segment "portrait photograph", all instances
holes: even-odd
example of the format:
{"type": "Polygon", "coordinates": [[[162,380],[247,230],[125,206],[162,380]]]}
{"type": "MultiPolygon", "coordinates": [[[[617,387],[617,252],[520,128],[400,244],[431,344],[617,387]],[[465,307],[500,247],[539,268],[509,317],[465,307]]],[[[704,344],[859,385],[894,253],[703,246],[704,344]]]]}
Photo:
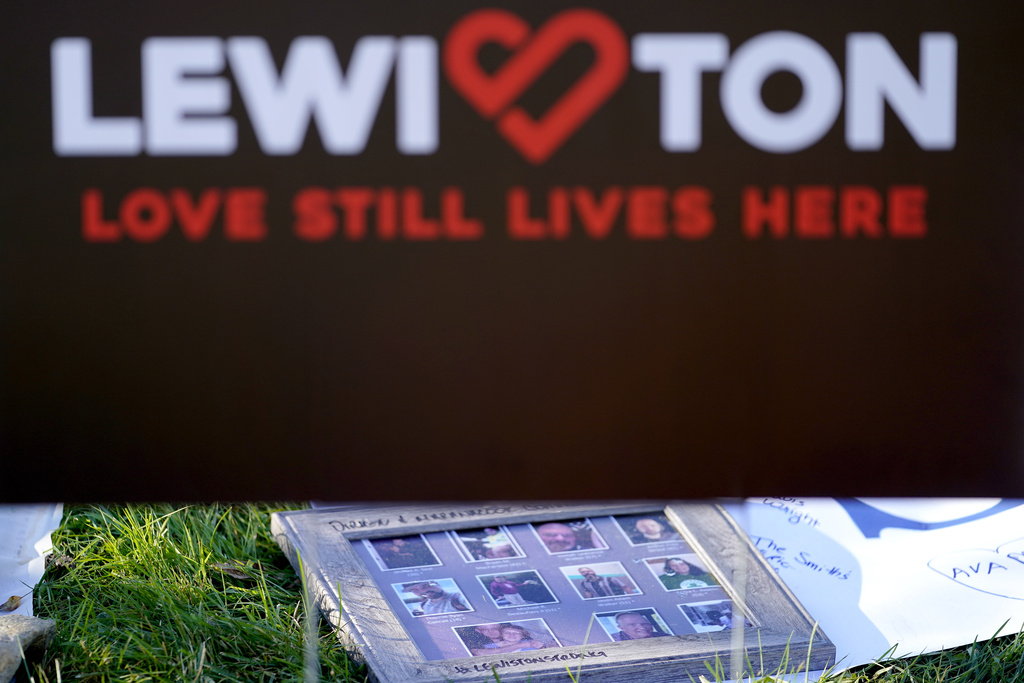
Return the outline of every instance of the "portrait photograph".
{"type": "Polygon", "coordinates": [[[412,581],[401,583],[393,583],[392,587],[396,592],[409,613],[414,617],[423,617],[433,615],[475,611],[460,590],[454,579],[450,578],[434,579],[435,580],[412,581]]]}
{"type": "Polygon", "coordinates": [[[653,608],[648,607],[617,611],[595,613],[595,619],[614,642],[643,639],[673,635],[671,630],[659,613],[653,608]]]}
{"type": "Polygon", "coordinates": [[[718,600],[712,601],[677,605],[697,632],[708,632],[725,630],[739,627],[741,623],[747,626],[754,626],[749,619],[742,619],[733,613],[733,605],[731,600],[718,600]]]}
{"type": "Polygon", "coordinates": [[[644,558],[644,563],[648,568],[659,580],[665,590],[674,591],[699,588],[716,587],[721,584],[701,565],[697,554],[687,553],[685,554],[644,558]]]}
{"type": "Polygon", "coordinates": [[[682,537],[672,526],[665,515],[659,512],[642,514],[616,515],[611,517],[630,543],[635,546],[656,543],[674,541],[683,541],[682,537]]]}
{"type": "Polygon", "coordinates": [[[573,586],[580,597],[587,600],[643,594],[620,562],[614,561],[572,565],[560,567],[560,571],[573,586]]]}
{"type": "Polygon", "coordinates": [[[479,656],[529,651],[562,646],[543,619],[527,619],[454,627],[453,629],[462,643],[472,656],[479,656]]]}
{"type": "Polygon", "coordinates": [[[472,529],[466,529],[446,532],[466,562],[481,562],[522,557],[526,556],[505,525],[472,529]]]}
{"type": "Polygon", "coordinates": [[[584,518],[530,524],[531,527],[549,554],[556,554],[608,548],[607,543],[596,530],[589,519],[584,518]]]}
{"type": "Polygon", "coordinates": [[[533,570],[519,571],[479,575],[476,577],[496,606],[501,609],[540,604],[557,603],[558,599],[554,595],[538,572],[533,570]]]}
{"type": "Polygon", "coordinates": [[[390,570],[437,566],[442,564],[424,537],[420,534],[368,540],[364,539],[363,543],[382,570],[390,570]]]}

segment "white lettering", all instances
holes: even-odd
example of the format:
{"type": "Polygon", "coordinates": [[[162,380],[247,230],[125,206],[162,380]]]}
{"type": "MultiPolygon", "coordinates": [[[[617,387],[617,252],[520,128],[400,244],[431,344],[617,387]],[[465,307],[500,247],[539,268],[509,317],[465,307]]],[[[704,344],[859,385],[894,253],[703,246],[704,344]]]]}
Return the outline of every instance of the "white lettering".
{"type": "Polygon", "coordinates": [[[438,50],[436,40],[426,36],[401,37],[398,44],[396,71],[396,114],[397,118],[396,143],[400,152],[410,155],[422,155],[435,153],[439,146],[438,123],[438,50]]]}
{"type": "Polygon", "coordinates": [[[884,105],[887,101],[920,148],[928,150],[944,150],[954,148],[956,140],[957,39],[950,33],[924,33],[920,39],[920,86],[916,83],[907,68],[884,37],[876,33],[852,33],[847,38],[847,83],[846,143],[852,150],[877,150],[882,148],[884,140],[884,105]]]}
{"type": "Polygon", "coordinates": [[[142,146],[142,129],[140,121],[133,117],[119,117],[97,118],[93,116],[91,44],[87,38],[58,38],[51,44],[51,57],[53,144],[55,153],[60,156],[130,156],[139,154],[142,146]]]}
{"type": "Polygon", "coordinates": [[[842,79],[837,67],[827,51],[814,41],[800,34],[780,31],[762,34],[747,41],[735,53],[721,80],[721,100],[724,113],[732,128],[748,143],[765,151],[780,153],[796,152],[812,145],[822,138],[834,124],[842,104],[842,79]],[[761,97],[761,90],[766,78],[777,71],[790,71],[800,79],[803,89],[800,101],[788,112],[778,113],[768,109],[761,97]]]}
{"type": "Polygon", "coordinates": [[[665,151],[680,152],[694,151],[700,148],[702,137],[702,121],[701,72],[721,70],[728,58],[728,38],[722,34],[637,34],[632,45],[634,66],[641,71],[661,72],[660,125],[660,142],[665,151]]]}
{"type": "MultiPolygon", "coordinates": [[[[440,149],[438,41],[430,36],[363,36],[356,41],[344,71],[332,41],[320,35],[294,38],[279,69],[264,38],[251,36],[223,39],[212,37],[150,37],[142,43],[142,117],[94,115],[91,42],[86,38],[57,38],[51,45],[53,148],[59,156],[197,155],[232,155],[238,147],[237,123],[231,116],[231,85],[225,66],[235,80],[259,147],[270,156],[299,154],[313,121],[327,154],[356,155],[365,151],[391,76],[395,73],[395,137],[397,150],[404,155],[430,155],[440,149]]],[[[636,70],[659,74],[659,140],[664,151],[689,152],[700,150],[705,103],[702,96],[704,73],[721,72],[719,98],[723,115],[739,137],[760,150],[775,153],[794,153],[818,143],[833,127],[843,105],[844,79],[831,55],[819,43],[799,33],[779,31],[754,36],[729,55],[729,37],[720,33],[640,33],[632,40],[632,61],[636,70]],[[801,82],[801,97],[787,112],[771,111],[761,96],[766,79],[778,72],[792,72],[801,82]]],[[[846,38],[845,141],[851,150],[877,150],[883,148],[886,104],[924,150],[951,150],[956,144],[957,40],[950,32],[921,34],[918,81],[884,36],[876,33],[851,33],[846,38]]]]}
{"type": "Polygon", "coordinates": [[[334,47],[326,37],[297,37],[292,43],[279,78],[271,55],[264,39],[256,37],[236,37],[228,40],[228,59],[261,148],[265,153],[275,155],[294,155],[300,150],[311,116],[315,119],[323,146],[330,154],[356,155],[364,150],[392,69],[396,42],[392,37],[370,36],[360,38],[353,51],[346,78],[342,73],[334,47]]]}
{"type": "Polygon", "coordinates": [[[156,155],[230,155],[235,151],[237,143],[237,127],[233,118],[222,116],[208,116],[227,112],[230,107],[230,83],[224,78],[199,78],[195,76],[219,73],[224,69],[223,43],[219,38],[147,38],[142,45],[143,89],[143,107],[147,152],[156,155]]]}

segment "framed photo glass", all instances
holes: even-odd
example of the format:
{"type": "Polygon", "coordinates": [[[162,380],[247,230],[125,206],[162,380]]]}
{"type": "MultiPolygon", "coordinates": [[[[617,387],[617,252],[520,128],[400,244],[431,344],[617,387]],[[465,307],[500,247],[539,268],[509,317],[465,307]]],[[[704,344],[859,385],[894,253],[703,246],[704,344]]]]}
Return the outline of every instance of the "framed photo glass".
{"type": "Polygon", "coordinates": [[[820,668],[831,662],[835,649],[721,507],[711,504],[638,502],[602,505],[512,504],[322,509],[274,515],[275,536],[298,568],[300,564],[323,612],[338,626],[340,640],[364,657],[381,681],[470,681],[499,668],[502,680],[534,680],[565,675],[566,666],[584,671],[606,667],[630,678],[642,671],[646,680],[676,680],[705,671],[704,659],[729,659],[736,644],[755,649],[757,661],[769,662],[796,647],[820,668]]]}

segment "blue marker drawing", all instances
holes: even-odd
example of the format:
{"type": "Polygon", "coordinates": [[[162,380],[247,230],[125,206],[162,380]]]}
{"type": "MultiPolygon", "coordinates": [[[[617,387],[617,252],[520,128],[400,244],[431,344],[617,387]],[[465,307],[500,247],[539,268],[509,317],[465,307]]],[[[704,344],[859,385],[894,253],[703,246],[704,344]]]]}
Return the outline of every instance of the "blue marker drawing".
{"type": "Polygon", "coordinates": [[[1024,555],[1021,551],[1024,547],[1024,538],[1005,543],[994,549],[969,549],[959,550],[936,557],[928,562],[929,568],[966,587],[996,596],[1017,600],[1024,600],[1024,555]]]}

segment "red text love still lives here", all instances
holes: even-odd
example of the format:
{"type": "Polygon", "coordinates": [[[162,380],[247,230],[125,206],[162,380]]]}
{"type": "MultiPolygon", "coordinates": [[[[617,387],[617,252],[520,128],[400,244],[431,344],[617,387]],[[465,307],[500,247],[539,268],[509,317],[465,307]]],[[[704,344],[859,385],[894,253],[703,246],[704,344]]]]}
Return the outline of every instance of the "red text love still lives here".
{"type": "MultiPolygon", "coordinates": [[[[512,240],[566,239],[574,234],[600,241],[619,229],[628,239],[647,240],[674,238],[701,240],[712,234],[716,226],[712,191],[699,185],[671,189],[661,186],[612,186],[596,192],[588,188],[555,186],[537,197],[524,187],[511,187],[505,195],[505,235],[512,240]]],[[[741,195],[741,232],[747,239],[923,238],[928,230],[926,217],[927,189],[918,185],[890,186],[883,192],[873,187],[801,185],[793,188],[745,186],[741,195]]],[[[467,216],[464,190],[452,186],[438,191],[435,212],[427,211],[423,190],[415,187],[344,187],[333,189],[310,187],[299,190],[292,199],[292,234],[303,241],[320,242],[337,238],[346,240],[469,241],[482,238],[487,230],[482,219],[467,216]]],[[[155,242],[178,230],[187,241],[204,242],[218,225],[226,242],[259,242],[271,233],[266,221],[267,190],[256,187],[206,188],[196,195],[179,187],[165,192],[152,188],[137,188],[121,198],[114,217],[109,217],[100,189],[87,189],[82,194],[82,236],[86,242],[155,242]]]]}

